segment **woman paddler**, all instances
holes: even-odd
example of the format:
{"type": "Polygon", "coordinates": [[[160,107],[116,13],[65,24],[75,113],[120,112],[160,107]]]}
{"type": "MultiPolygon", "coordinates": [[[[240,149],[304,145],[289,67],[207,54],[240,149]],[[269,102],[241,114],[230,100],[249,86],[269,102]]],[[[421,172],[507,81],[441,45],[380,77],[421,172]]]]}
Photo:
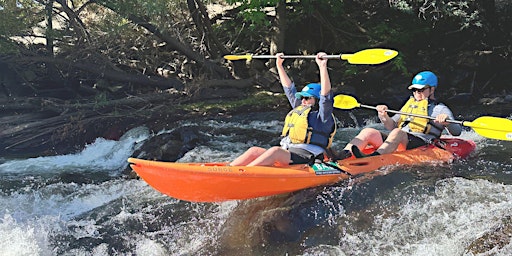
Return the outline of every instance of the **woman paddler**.
{"type": "Polygon", "coordinates": [[[414,76],[411,85],[407,88],[412,92],[412,97],[410,97],[402,108],[401,112],[434,117],[435,120],[411,116],[411,115],[398,114],[391,117],[387,113],[388,108],[385,104],[376,106],[379,118],[389,132],[389,134],[381,132],[373,128],[365,128],[353,139],[345,146],[344,152],[351,151],[356,158],[391,153],[397,150],[413,149],[433,142],[440,137],[445,129],[450,135],[457,136],[461,135],[462,125],[445,121],[449,120],[453,120],[453,115],[451,110],[444,103],[437,102],[434,94],[438,85],[438,78],[432,71],[423,71],[414,76]],[[368,145],[378,149],[370,155],[365,155],[360,151],[368,145]]]}
{"type": "Polygon", "coordinates": [[[281,84],[288,99],[293,109],[287,114],[282,132],[282,139],[279,146],[275,146],[268,149],[257,147],[252,147],[229,164],[233,166],[270,166],[274,165],[285,166],[291,164],[304,164],[313,162],[317,158],[323,158],[323,154],[330,146],[336,131],[336,126],[333,114],[333,94],[331,90],[331,84],[327,68],[328,59],[321,58],[327,54],[320,51],[315,58],[320,74],[320,83],[311,83],[307,85],[298,93],[294,83],[287,74],[283,66],[284,58],[282,59],[283,53],[276,54],[276,64],[281,84]]]}

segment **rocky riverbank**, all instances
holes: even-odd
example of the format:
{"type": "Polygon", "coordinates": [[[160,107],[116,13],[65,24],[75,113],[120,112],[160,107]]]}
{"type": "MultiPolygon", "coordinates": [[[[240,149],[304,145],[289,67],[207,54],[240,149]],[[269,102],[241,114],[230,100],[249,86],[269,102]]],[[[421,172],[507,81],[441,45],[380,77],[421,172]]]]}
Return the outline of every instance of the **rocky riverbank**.
{"type": "MultiPolygon", "coordinates": [[[[0,155],[5,158],[30,157],[65,154],[76,152],[99,137],[116,140],[130,129],[140,126],[145,126],[153,132],[175,129],[178,120],[221,117],[228,118],[232,115],[246,113],[263,112],[277,110],[285,112],[288,108],[286,98],[281,94],[267,92],[244,98],[239,98],[212,100],[197,100],[177,93],[162,92],[135,96],[129,96],[121,99],[83,102],[75,102],[63,101],[55,98],[31,97],[12,99],[4,99],[0,101],[0,111],[3,115],[0,119],[0,155]]],[[[479,116],[486,115],[502,117],[510,117],[512,112],[512,94],[506,94],[489,97],[483,97],[477,100],[476,107],[473,101],[464,100],[467,96],[463,94],[455,95],[451,98],[449,103],[457,116],[471,120],[479,116]],[[478,110],[467,114],[464,110],[469,108],[478,110]]],[[[342,111],[337,110],[336,114],[340,120],[352,120],[347,116],[349,111],[342,111]]],[[[358,115],[371,115],[372,111],[353,111],[358,115]]],[[[374,99],[366,96],[365,101],[361,100],[364,104],[373,104],[374,99]]],[[[400,102],[396,101],[389,104],[398,106],[400,102]]],[[[349,122],[345,125],[354,125],[349,122]]]]}
{"type": "Polygon", "coordinates": [[[0,112],[2,116],[0,120],[0,155],[4,158],[19,158],[66,154],[76,152],[99,137],[116,140],[127,131],[135,127],[144,126],[154,132],[176,128],[177,121],[188,119],[224,117],[242,112],[267,111],[278,107],[284,103],[283,98],[278,96],[258,95],[252,98],[224,100],[215,102],[195,101],[189,97],[174,93],[162,92],[156,93],[127,97],[122,99],[71,103],[54,98],[32,97],[0,100],[0,112]]]}

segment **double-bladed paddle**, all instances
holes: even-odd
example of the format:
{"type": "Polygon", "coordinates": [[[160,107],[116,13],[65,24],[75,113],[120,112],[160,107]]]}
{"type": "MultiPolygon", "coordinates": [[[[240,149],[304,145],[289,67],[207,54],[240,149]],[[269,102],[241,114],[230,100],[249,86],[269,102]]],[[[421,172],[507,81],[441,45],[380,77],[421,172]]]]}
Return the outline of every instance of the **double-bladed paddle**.
{"type": "MultiPolygon", "coordinates": [[[[467,127],[471,127],[476,133],[484,137],[501,140],[512,141],[512,120],[508,119],[488,116],[483,116],[471,121],[446,120],[447,122],[459,124],[467,127]]],[[[367,105],[361,104],[354,97],[346,95],[338,95],[334,97],[334,107],[341,109],[351,109],[361,107],[371,109],[376,109],[376,107],[367,105]]],[[[406,115],[434,120],[436,119],[434,117],[391,110],[387,110],[387,112],[406,115]]]]}
{"type": "MultiPolygon", "coordinates": [[[[336,59],[347,60],[351,64],[380,64],[392,59],[398,55],[398,51],[387,49],[374,48],[376,49],[368,49],[362,50],[352,54],[326,55],[325,58],[330,59],[336,59]]],[[[260,55],[247,54],[243,55],[225,55],[224,58],[228,60],[240,60],[263,59],[272,59],[277,57],[274,55],[260,55]]],[[[291,58],[314,59],[317,55],[285,55],[281,57],[285,59],[291,58]]]]}

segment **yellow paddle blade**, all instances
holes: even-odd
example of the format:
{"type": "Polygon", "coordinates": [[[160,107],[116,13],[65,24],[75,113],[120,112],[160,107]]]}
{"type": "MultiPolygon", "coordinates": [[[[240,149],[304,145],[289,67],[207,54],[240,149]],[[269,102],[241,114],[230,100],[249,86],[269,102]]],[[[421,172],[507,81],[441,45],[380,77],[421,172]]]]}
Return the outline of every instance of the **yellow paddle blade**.
{"type": "Polygon", "coordinates": [[[504,118],[493,117],[487,116],[483,116],[478,118],[471,122],[464,121],[463,124],[465,126],[471,127],[475,132],[484,137],[495,139],[502,140],[512,141],[512,120],[504,118]]]}
{"type": "Polygon", "coordinates": [[[353,54],[341,54],[341,60],[347,60],[351,64],[380,64],[392,59],[398,55],[398,51],[387,49],[381,49],[378,48],[374,49],[369,49],[363,50],[353,54]]]}
{"type": "Polygon", "coordinates": [[[227,60],[251,60],[252,58],[252,54],[246,54],[244,55],[226,55],[223,57],[227,60]]]}
{"type": "Polygon", "coordinates": [[[341,95],[341,94],[334,97],[334,102],[333,106],[336,108],[343,109],[352,109],[358,107],[360,107],[360,105],[355,98],[347,95],[341,95]]]}

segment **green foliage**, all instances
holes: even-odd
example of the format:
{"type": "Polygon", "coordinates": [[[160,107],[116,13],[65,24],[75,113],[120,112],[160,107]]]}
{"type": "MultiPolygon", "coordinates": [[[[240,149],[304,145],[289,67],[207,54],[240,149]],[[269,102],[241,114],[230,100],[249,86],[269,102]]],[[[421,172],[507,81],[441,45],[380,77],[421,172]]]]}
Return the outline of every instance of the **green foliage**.
{"type": "MultiPolygon", "coordinates": [[[[423,37],[429,33],[431,29],[421,24],[422,23],[410,22],[388,23],[381,22],[381,23],[371,26],[369,30],[372,36],[369,41],[372,45],[373,44],[381,42],[385,42],[389,45],[406,46],[414,41],[415,39],[423,37]]],[[[404,18],[398,18],[398,20],[402,19],[405,20],[405,16],[404,18]]]]}
{"type": "Polygon", "coordinates": [[[161,16],[165,16],[168,11],[176,6],[177,1],[159,0],[146,1],[134,0],[122,0],[118,1],[99,0],[97,3],[104,6],[116,11],[116,13],[123,15],[127,15],[136,13],[142,16],[147,15],[148,17],[161,16]]]}
{"type": "Polygon", "coordinates": [[[249,23],[248,28],[252,30],[257,30],[260,26],[266,27],[270,27],[270,22],[267,16],[267,12],[266,7],[275,7],[279,0],[227,0],[226,2],[229,4],[240,4],[239,9],[243,10],[239,14],[243,20],[249,23]]]}
{"type": "Polygon", "coordinates": [[[393,67],[392,70],[400,72],[402,75],[406,76],[410,76],[410,71],[409,73],[405,59],[401,54],[400,56],[400,54],[392,60],[393,67]]]}
{"type": "MultiPolygon", "coordinates": [[[[37,26],[38,22],[44,21],[44,6],[34,1],[26,1],[22,0],[18,1],[6,0],[0,0],[0,53],[10,53],[18,51],[16,41],[27,41],[23,40],[25,36],[34,34],[33,33],[32,29],[37,26]]],[[[30,40],[30,37],[25,39],[30,40]]]]}
{"type": "Polygon", "coordinates": [[[358,73],[359,69],[357,65],[350,65],[346,66],[346,67],[344,71],[344,76],[347,77],[356,75],[358,73]]]}
{"type": "Polygon", "coordinates": [[[326,14],[326,16],[331,16],[336,17],[341,15],[345,15],[344,2],[339,0],[297,0],[294,8],[297,13],[305,15],[310,15],[316,13],[322,14],[326,14]]]}
{"type": "MultiPolygon", "coordinates": [[[[164,68],[168,75],[187,81],[193,77],[208,77],[206,69],[198,62],[187,60],[186,54],[171,42],[178,42],[191,47],[196,53],[203,54],[206,59],[217,61],[221,47],[216,47],[217,42],[233,53],[248,52],[259,54],[268,54],[272,40],[281,40],[274,33],[276,6],[282,0],[215,0],[210,2],[229,3],[231,9],[211,20],[214,30],[213,35],[204,29],[198,29],[192,23],[186,0],[148,0],[100,0],[96,1],[76,0],[66,2],[78,16],[79,26],[69,20],[72,16],[63,15],[59,3],[54,2],[54,19],[59,21],[51,33],[45,33],[45,1],[17,0],[0,0],[0,53],[32,51],[34,55],[44,53],[45,36],[50,35],[54,37],[56,57],[76,62],[97,63],[107,70],[115,69],[127,72],[138,72],[154,76],[159,68],[164,68]],[[18,43],[20,38],[36,35],[37,30],[37,41],[27,41],[26,45],[18,43]],[[157,28],[160,34],[155,34],[144,26],[144,22],[157,28]],[[140,20],[142,24],[135,24],[133,20],[140,20]]],[[[284,45],[280,45],[287,53],[310,54],[320,50],[332,53],[353,52],[366,48],[379,47],[397,49],[401,54],[393,62],[393,71],[407,73],[406,64],[417,65],[417,53],[422,50],[427,57],[433,50],[448,51],[445,43],[450,41],[458,48],[459,31],[485,28],[482,11],[478,8],[484,0],[438,1],[410,0],[392,0],[388,1],[374,0],[354,1],[332,0],[286,0],[286,19],[284,45]],[[458,40],[445,40],[447,34],[458,40]]],[[[98,80],[98,74],[91,78],[88,70],[75,70],[58,67],[64,77],[76,76],[88,81],[98,80]]],[[[339,70],[349,76],[357,75],[364,67],[343,64],[339,70]]],[[[307,69],[306,64],[294,68],[307,69]]],[[[505,25],[503,35],[509,35],[505,25]]],[[[509,49],[504,43],[500,49],[509,49]]],[[[99,98],[96,101],[99,105],[103,99],[99,98]]],[[[226,64],[220,61],[219,65],[226,64]]]]}
{"type": "Polygon", "coordinates": [[[396,8],[396,9],[401,11],[410,13],[411,14],[414,12],[413,7],[407,2],[409,1],[403,0],[390,0],[389,2],[392,7],[396,8]]]}
{"type": "Polygon", "coordinates": [[[101,92],[101,93],[96,94],[94,100],[94,105],[93,109],[95,109],[95,110],[102,107],[103,105],[104,107],[107,103],[108,102],[107,95],[105,92],[101,92]]]}
{"type": "Polygon", "coordinates": [[[474,27],[483,27],[481,14],[479,8],[479,1],[475,0],[447,1],[446,0],[440,1],[409,0],[391,0],[390,4],[393,8],[410,13],[417,13],[419,17],[426,21],[432,22],[433,25],[440,23],[444,20],[454,19],[458,24],[460,30],[468,29],[474,27]]]}
{"type": "Polygon", "coordinates": [[[451,1],[447,2],[444,8],[445,11],[448,16],[457,18],[461,26],[460,30],[469,28],[473,26],[478,27],[482,27],[482,21],[480,15],[480,11],[476,7],[478,6],[469,6],[475,4],[475,0],[468,0],[466,1],[451,1]]]}
{"type": "Polygon", "coordinates": [[[389,25],[391,24],[385,23],[381,23],[371,27],[371,31],[374,36],[372,40],[376,43],[382,41],[390,42],[391,44],[404,41],[410,41],[410,37],[408,33],[404,33],[402,32],[400,27],[393,27],[389,25]]]}
{"type": "MultiPolygon", "coordinates": [[[[315,13],[320,13],[327,12],[332,13],[335,15],[343,15],[343,1],[337,0],[295,0],[293,1],[286,1],[289,12],[287,18],[288,22],[292,22],[309,17],[315,13]]],[[[268,14],[273,12],[279,0],[227,0],[226,2],[230,4],[238,4],[241,11],[240,15],[243,19],[251,24],[251,28],[255,29],[258,26],[271,26],[270,20],[275,16],[268,14]]]]}
{"type": "Polygon", "coordinates": [[[3,38],[0,38],[0,54],[14,54],[18,52],[18,49],[17,44],[10,40],[7,40],[3,38]]]}
{"type": "Polygon", "coordinates": [[[244,20],[249,21],[250,21],[249,29],[254,30],[252,31],[259,29],[257,28],[261,26],[265,27],[269,27],[271,24],[268,20],[265,12],[261,11],[250,10],[246,10],[246,11],[240,13],[244,20]]]}

